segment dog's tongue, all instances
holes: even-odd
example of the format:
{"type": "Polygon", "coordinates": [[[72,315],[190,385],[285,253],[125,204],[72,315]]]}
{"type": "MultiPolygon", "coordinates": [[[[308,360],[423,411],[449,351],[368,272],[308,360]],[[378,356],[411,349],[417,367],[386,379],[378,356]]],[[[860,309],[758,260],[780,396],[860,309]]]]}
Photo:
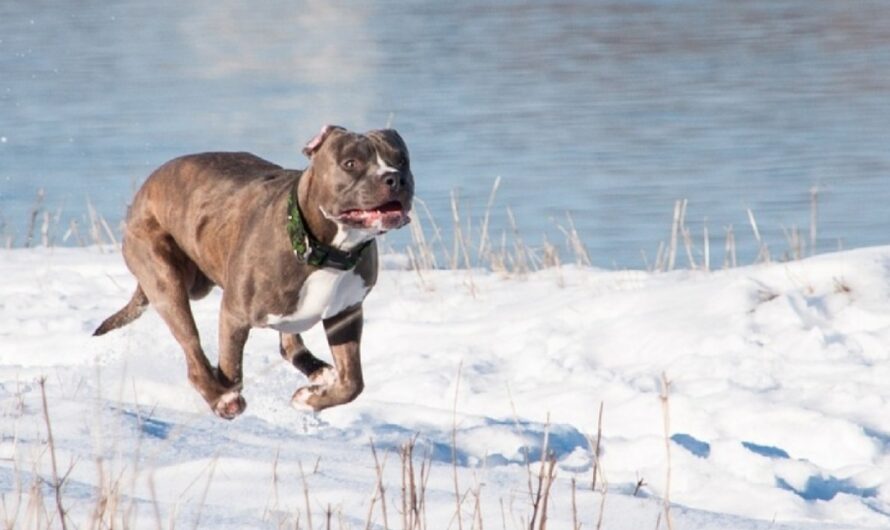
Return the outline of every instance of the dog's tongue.
{"type": "Polygon", "coordinates": [[[378,228],[387,230],[399,228],[411,221],[399,202],[393,201],[375,208],[366,210],[358,209],[347,210],[338,216],[339,220],[366,228],[378,228]]]}

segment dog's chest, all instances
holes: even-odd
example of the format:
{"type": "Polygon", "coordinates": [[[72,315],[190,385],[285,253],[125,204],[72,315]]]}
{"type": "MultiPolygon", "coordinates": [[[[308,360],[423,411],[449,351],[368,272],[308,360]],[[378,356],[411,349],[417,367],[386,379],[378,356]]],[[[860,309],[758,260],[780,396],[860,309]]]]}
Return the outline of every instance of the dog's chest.
{"type": "Polygon", "coordinates": [[[310,274],[304,282],[300,290],[298,303],[295,311],[290,314],[268,314],[265,325],[274,329],[290,333],[300,333],[306,331],[323,319],[335,316],[347,308],[362,302],[369,289],[363,278],[353,271],[337,271],[326,269],[320,269],[310,274]]]}

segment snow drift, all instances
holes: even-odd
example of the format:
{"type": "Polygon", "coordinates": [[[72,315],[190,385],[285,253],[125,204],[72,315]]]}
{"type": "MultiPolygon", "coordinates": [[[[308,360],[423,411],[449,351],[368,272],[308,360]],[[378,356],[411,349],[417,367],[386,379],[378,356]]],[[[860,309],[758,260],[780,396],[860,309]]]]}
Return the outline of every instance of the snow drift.
{"type": "MultiPolygon", "coordinates": [[[[370,440],[379,452],[390,528],[402,528],[401,473],[397,449],[416,434],[418,462],[427,455],[431,463],[425,510],[428,528],[457,528],[452,462],[457,466],[463,525],[468,529],[479,514],[489,528],[527,528],[530,512],[527,459],[535,481],[546,435],[557,466],[547,514],[550,528],[570,528],[575,517],[586,528],[596,528],[602,507],[603,529],[666,528],[660,500],[669,492],[674,528],[887,528],[890,521],[890,246],[714,272],[682,271],[663,274],[564,267],[511,278],[481,271],[405,271],[399,256],[388,257],[378,285],[366,301],[363,350],[366,389],[356,402],[311,416],[290,409],[289,398],[303,377],[279,358],[275,332],[254,329],[245,351],[245,415],[230,423],[216,419],[186,381],[184,356],[155,312],[103,338],[89,337],[96,324],[124,303],[135,285],[117,252],[64,248],[0,251],[0,485],[6,517],[23,525],[38,518],[26,506],[35,477],[51,477],[38,377],[45,376],[55,448],[61,468],[72,470],[63,488],[63,503],[73,521],[90,521],[97,496],[114,477],[133,526],[154,528],[157,521],[217,528],[276,527],[284,523],[325,528],[328,506],[336,528],[384,527],[370,440]],[[589,490],[593,463],[589,438],[596,435],[599,403],[604,405],[598,491],[589,490]],[[666,492],[667,453],[661,396],[661,374],[669,380],[671,484],[666,492]],[[578,482],[573,514],[571,480],[578,482]]],[[[208,357],[215,357],[218,292],[192,305],[208,357]]],[[[323,333],[318,328],[304,336],[311,350],[327,358],[323,333]]],[[[45,498],[45,519],[54,513],[50,486],[35,482],[45,498]]]]}

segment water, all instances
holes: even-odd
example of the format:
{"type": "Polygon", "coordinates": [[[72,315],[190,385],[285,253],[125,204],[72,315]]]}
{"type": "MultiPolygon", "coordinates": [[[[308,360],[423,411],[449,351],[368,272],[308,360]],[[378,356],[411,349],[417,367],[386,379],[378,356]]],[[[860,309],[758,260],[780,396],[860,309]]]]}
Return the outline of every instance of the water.
{"type": "Polygon", "coordinates": [[[809,227],[809,189],[819,186],[819,250],[887,243],[890,160],[890,2],[786,0],[495,2],[388,1],[371,3],[197,1],[118,2],[16,1],[0,2],[0,209],[7,231],[21,243],[37,188],[46,188],[46,204],[63,219],[85,215],[87,197],[113,224],[120,221],[133,190],[155,166],[177,155],[205,150],[248,150],[288,167],[304,167],[299,147],[326,122],[364,131],[392,122],[409,143],[418,191],[441,224],[450,227],[449,193],[456,188],[463,206],[481,217],[494,178],[504,178],[494,210],[494,232],[509,230],[505,208],[511,205],[524,238],[533,244],[562,237],[556,227],[570,211],[596,266],[640,267],[644,250],[651,261],[659,242],[668,239],[674,200],[688,197],[688,224],[698,239],[706,222],[720,261],[724,226],[734,224],[743,259],[753,259],[755,246],[744,210],[750,207],[775,254],[786,248],[781,227],[809,227]]]}

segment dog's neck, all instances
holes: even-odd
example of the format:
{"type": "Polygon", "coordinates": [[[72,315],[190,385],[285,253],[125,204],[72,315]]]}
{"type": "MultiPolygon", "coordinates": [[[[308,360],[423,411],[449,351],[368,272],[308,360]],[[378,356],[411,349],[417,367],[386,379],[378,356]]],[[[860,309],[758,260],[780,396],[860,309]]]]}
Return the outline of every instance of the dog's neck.
{"type": "Polygon", "coordinates": [[[295,189],[290,192],[296,194],[297,204],[304,221],[304,228],[308,231],[320,242],[331,245],[338,231],[336,224],[324,216],[317,206],[313,206],[309,198],[317,189],[312,166],[305,170],[297,181],[295,189]]]}
{"type": "Polygon", "coordinates": [[[295,188],[292,192],[296,192],[297,202],[305,224],[305,228],[320,242],[348,252],[369,240],[380,234],[378,230],[354,228],[348,227],[339,222],[319,205],[310,204],[309,198],[315,190],[316,182],[311,165],[297,181],[295,188]]]}

